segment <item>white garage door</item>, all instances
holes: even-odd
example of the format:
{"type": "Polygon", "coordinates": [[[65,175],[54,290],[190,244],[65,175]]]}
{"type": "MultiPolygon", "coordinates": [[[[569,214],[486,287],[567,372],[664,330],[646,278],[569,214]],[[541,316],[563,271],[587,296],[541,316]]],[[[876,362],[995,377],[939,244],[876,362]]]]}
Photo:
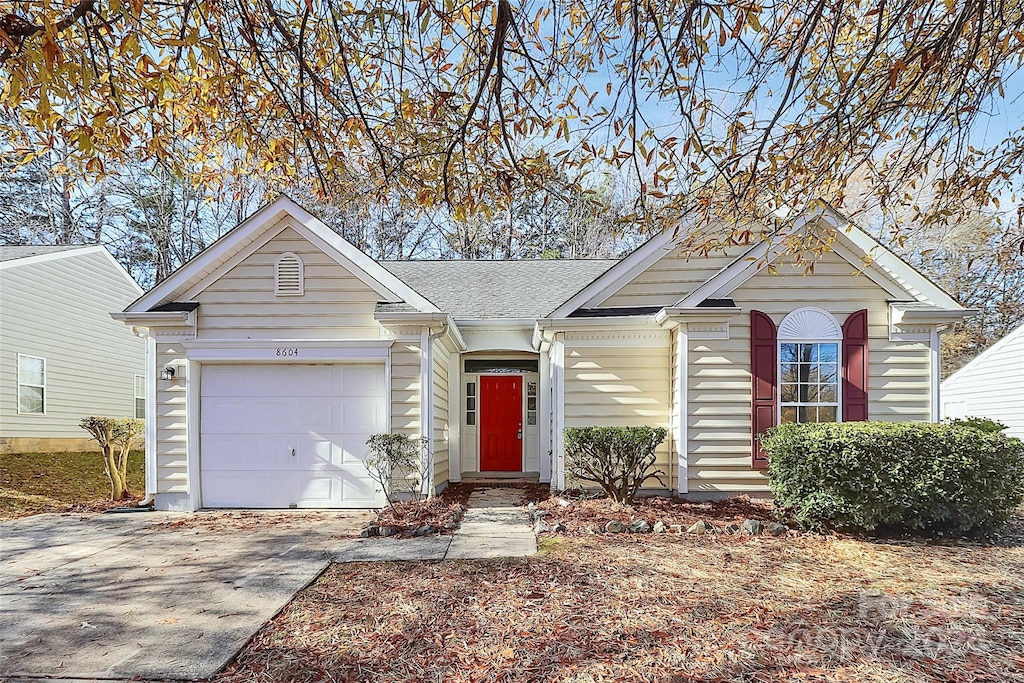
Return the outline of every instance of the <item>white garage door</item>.
{"type": "Polygon", "coordinates": [[[363,466],[368,435],[386,431],[384,366],[375,364],[293,365],[203,365],[201,381],[201,475],[203,507],[285,508],[290,507],[368,507],[380,505],[382,498],[363,466]]]}

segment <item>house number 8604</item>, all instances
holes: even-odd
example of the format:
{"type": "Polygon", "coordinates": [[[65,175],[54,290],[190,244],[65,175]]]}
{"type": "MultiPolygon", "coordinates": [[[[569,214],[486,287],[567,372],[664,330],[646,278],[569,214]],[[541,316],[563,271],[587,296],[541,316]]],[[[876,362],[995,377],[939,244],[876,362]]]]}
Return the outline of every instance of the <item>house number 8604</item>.
{"type": "Polygon", "coordinates": [[[276,348],[276,355],[280,357],[293,356],[298,356],[298,349],[289,347],[288,348],[282,347],[276,348]]]}

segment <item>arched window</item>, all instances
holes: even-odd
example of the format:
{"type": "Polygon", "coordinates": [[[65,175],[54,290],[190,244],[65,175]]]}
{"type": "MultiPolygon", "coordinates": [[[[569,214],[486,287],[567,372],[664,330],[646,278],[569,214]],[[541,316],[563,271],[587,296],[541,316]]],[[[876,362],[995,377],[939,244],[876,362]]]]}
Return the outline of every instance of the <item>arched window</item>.
{"type": "Polygon", "coordinates": [[[824,310],[813,307],[803,307],[788,314],[778,327],[779,371],[779,423],[834,422],[841,420],[842,352],[843,330],[834,317],[824,310]]]}
{"type": "Polygon", "coordinates": [[[304,272],[302,260],[294,253],[286,252],[277,259],[275,266],[275,295],[280,296],[301,296],[304,292],[304,272]]]}

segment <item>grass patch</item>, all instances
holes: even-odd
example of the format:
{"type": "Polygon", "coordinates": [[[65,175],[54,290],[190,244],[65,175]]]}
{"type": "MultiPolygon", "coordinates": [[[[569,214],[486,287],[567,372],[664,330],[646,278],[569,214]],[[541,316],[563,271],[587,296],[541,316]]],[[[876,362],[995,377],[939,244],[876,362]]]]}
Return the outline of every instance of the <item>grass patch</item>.
{"type": "MultiPolygon", "coordinates": [[[[110,484],[105,474],[102,456],[97,452],[7,454],[0,456],[0,519],[9,519],[48,512],[80,511],[99,510],[126,504],[109,500],[110,484]]],[[[144,491],[144,453],[139,451],[129,454],[128,477],[132,493],[140,496],[144,491]]]]}

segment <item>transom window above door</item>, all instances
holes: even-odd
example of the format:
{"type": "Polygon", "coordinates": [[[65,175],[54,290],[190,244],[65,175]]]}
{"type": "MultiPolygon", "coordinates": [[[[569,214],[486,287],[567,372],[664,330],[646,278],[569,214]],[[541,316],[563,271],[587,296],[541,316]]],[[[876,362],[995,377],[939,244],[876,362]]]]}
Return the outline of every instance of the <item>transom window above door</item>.
{"type": "Polygon", "coordinates": [[[469,373],[483,374],[524,373],[538,373],[538,359],[521,358],[523,359],[466,359],[464,363],[464,372],[469,373]]]}

